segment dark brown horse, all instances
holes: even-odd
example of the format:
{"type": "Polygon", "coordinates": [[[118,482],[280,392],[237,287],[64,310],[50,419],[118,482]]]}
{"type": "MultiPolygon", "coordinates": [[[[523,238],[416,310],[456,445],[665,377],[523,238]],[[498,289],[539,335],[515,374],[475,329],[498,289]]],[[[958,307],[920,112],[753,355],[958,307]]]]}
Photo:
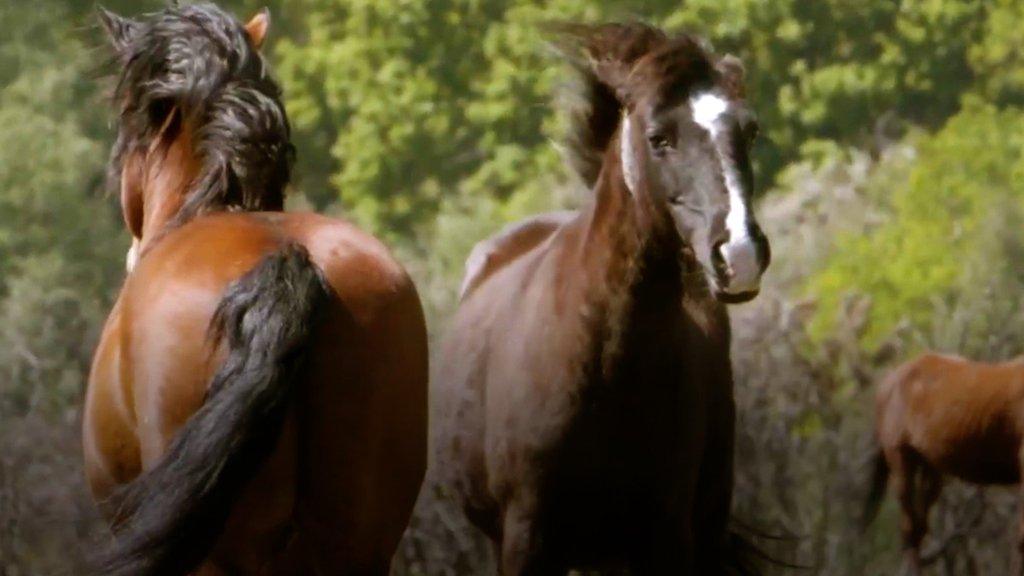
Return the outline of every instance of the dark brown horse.
{"type": "MultiPolygon", "coordinates": [[[[879,386],[876,393],[876,434],[880,447],[876,456],[872,489],[864,517],[867,523],[876,515],[890,477],[901,508],[900,526],[908,564],[915,575],[922,574],[921,545],[927,530],[928,513],[940,494],[943,476],[947,474],[975,484],[1011,485],[1020,483],[1024,454],[1024,358],[997,364],[974,362],[960,357],[926,354],[897,368],[879,386]]],[[[1022,519],[1017,541],[1020,554],[1024,554],[1024,523],[1022,519]]],[[[1018,557],[1014,574],[1023,575],[1024,570],[1018,557]]]]}
{"type": "Polygon", "coordinates": [[[578,212],[547,214],[513,227],[479,245],[470,257],[461,304],[443,346],[434,392],[434,473],[474,523],[495,542],[503,575],[565,574],[569,569],[615,569],[627,566],[640,574],[723,574],[735,562],[728,525],[733,477],[734,406],[726,303],[753,299],[769,259],[768,244],[749,210],[752,179],[748,153],[757,125],[742,95],[742,68],[733,57],[716,58],[691,36],[671,36],[642,24],[569,27],[567,45],[575,51],[590,107],[577,124],[577,170],[593,189],[591,202],[578,212]]]}
{"type": "Polygon", "coordinates": [[[110,168],[134,242],[129,261],[133,266],[106,324],[93,362],[84,412],[85,466],[89,484],[115,529],[112,545],[100,555],[100,573],[111,576],[339,574],[384,575],[411,513],[426,464],[427,336],[418,296],[406,273],[380,242],[344,222],[316,215],[280,213],[293,154],[279,90],[257,51],[268,29],[266,12],[244,26],[211,4],[171,8],[136,22],[104,12],[102,17],[123,68],[118,86],[119,132],[110,168]]]}

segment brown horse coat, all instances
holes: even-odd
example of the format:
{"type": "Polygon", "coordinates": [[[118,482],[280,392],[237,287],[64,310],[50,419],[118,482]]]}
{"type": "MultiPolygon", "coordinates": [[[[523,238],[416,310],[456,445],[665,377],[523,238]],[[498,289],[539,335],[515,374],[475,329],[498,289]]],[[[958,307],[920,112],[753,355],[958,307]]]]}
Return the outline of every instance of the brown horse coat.
{"type": "Polygon", "coordinates": [[[573,218],[575,214],[569,210],[538,215],[509,226],[493,237],[479,243],[474,247],[466,261],[466,270],[459,294],[461,300],[481,282],[493,273],[549,238],[559,227],[573,218]]]}
{"type": "Polygon", "coordinates": [[[256,574],[270,562],[280,562],[282,574],[314,562],[320,573],[347,573],[357,566],[383,574],[408,520],[425,464],[426,350],[422,315],[412,282],[378,242],[350,225],[312,214],[241,214],[207,215],[167,235],[148,252],[127,280],[104,331],[91,372],[85,410],[84,433],[86,470],[94,493],[101,502],[117,487],[159,462],[176,433],[205,401],[208,386],[224,354],[215,355],[207,335],[213,314],[228,286],[289,240],[306,247],[330,286],[333,296],[309,341],[308,363],[301,377],[289,384],[296,394],[285,429],[264,466],[241,494],[210,562],[232,573],[256,574]],[[289,546],[295,558],[285,558],[289,546]]]}
{"type": "MultiPolygon", "coordinates": [[[[929,353],[898,367],[879,384],[876,393],[876,435],[880,448],[875,460],[875,474],[865,520],[870,521],[877,510],[890,476],[901,507],[901,532],[911,570],[921,572],[921,545],[927,530],[928,512],[940,494],[942,475],[950,475],[975,484],[1016,484],[1020,482],[1023,461],[1024,416],[1024,358],[1000,363],[975,362],[960,357],[929,353]]],[[[1020,547],[1024,553],[1024,523],[1022,519],[1020,547]]]]}
{"type": "Polygon", "coordinates": [[[264,14],[245,27],[210,5],[174,8],[139,22],[104,13],[105,24],[126,66],[120,85],[121,128],[113,165],[137,260],[106,323],[94,360],[84,408],[83,439],[88,484],[115,527],[115,541],[100,557],[105,575],[266,574],[387,574],[392,555],[407,524],[426,465],[427,335],[418,296],[407,274],[380,242],[345,222],[316,215],[261,211],[279,209],[289,173],[288,123],[256,49],[267,29],[264,14]]]}
{"type": "MultiPolygon", "coordinates": [[[[613,131],[600,137],[593,201],[577,212],[543,215],[513,227],[476,247],[468,262],[462,302],[442,346],[434,387],[433,471],[468,516],[496,543],[502,574],[564,574],[571,568],[608,568],[628,565],[641,574],[718,574],[730,563],[727,529],[732,485],[734,409],[727,314],[706,277],[703,257],[677,227],[682,225],[656,183],[658,163],[644,152],[628,152],[635,142],[616,125],[625,114],[638,123],[650,120],[637,111],[650,102],[631,101],[626,112],[616,103],[590,126],[603,124],[613,131]],[[639,186],[633,187],[624,159],[640,167],[639,186]]],[[[650,52],[650,61],[670,61],[702,80],[709,57],[691,41],[673,41],[653,29],[638,24],[584,30],[581,35],[611,52],[595,53],[590,61],[630,65],[650,52]],[[604,33],[623,41],[603,44],[604,33]]],[[[706,149],[701,139],[680,136],[679,151],[695,161],[706,149]]],[[[721,223],[726,212],[707,209],[706,221],[721,223]]],[[[685,192],[695,205],[702,201],[703,188],[685,192]]],[[[719,187],[707,196],[717,203],[724,195],[719,187]]],[[[709,170],[721,170],[722,164],[709,155],[709,170]]],[[[685,83],[674,88],[684,95],[695,87],[685,83]]],[[[704,166],[693,164],[683,167],[692,174],[704,166]]]]}

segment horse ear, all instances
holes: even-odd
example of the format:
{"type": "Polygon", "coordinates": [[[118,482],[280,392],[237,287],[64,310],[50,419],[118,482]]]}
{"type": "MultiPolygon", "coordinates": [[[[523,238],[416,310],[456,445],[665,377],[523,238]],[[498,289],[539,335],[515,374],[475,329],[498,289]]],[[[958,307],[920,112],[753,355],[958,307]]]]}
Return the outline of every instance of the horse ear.
{"type": "Polygon", "coordinates": [[[120,55],[124,55],[138,30],[139,26],[138,22],[131,19],[120,16],[98,5],[98,16],[115,51],[120,55]]]}
{"type": "Polygon", "coordinates": [[[246,23],[244,27],[254,47],[258,50],[261,48],[267,36],[271,21],[269,9],[265,7],[261,10],[246,23]]]}
{"type": "Polygon", "coordinates": [[[737,57],[731,54],[727,54],[720,59],[716,65],[724,80],[727,89],[733,98],[743,98],[745,95],[745,68],[741,60],[737,57]]]}
{"type": "Polygon", "coordinates": [[[634,100],[629,79],[632,69],[632,63],[612,62],[600,62],[593,64],[593,69],[598,78],[606,85],[611,88],[617,100],[624,109],[632,106],[634,100]]]}

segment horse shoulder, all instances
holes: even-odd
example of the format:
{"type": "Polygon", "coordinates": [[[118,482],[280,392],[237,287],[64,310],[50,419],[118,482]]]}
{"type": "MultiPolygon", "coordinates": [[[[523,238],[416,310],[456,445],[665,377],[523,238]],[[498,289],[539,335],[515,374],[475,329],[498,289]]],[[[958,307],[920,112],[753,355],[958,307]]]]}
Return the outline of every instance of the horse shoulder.
{"type": "Polygon", "coordinates": [[[547,239],[560,227],[571,220],[576,214],[571,211],[558,211],[537,215],[508,226],[497,234],[475,245],[465,263],[466,271],[459,292],[460,299],[464,299],[470,292],[487,278],[519,257],[533,249],[547,239]]]}
{"type": "Polygon", "coordinates": [[[96,498],[102,500],[109,496],[114,488],[136,476],[141,468],[138,439],[135,428],[135,418],[130,390],[123,378],[122,362],[124,350],[122,330],[122,306],[119,298],[107,320],[91,364],[83,411],[82,436],[85,474],[90,488],[96,498]]]}

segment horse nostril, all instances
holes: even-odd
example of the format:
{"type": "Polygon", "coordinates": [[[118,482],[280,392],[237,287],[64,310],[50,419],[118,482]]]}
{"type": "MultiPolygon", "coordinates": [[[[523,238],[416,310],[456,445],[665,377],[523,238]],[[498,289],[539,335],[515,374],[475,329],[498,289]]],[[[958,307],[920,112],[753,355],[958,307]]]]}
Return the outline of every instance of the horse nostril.
{"type": "Polygon", "coordinates": [[[752,228],[751,235],[757,247],[760,258],[762,272],[767,269],[771,261],[771,249],[768,239],[760,227],[755,224],[752,228]]]}
{"type": "Polygon", "coordinates": [[[711,253],[711,262],[715,272],[721,281],[727,281],[729,278],[729,267],[725,257],[724,250],[727,242],[721,241],[713,245],[711,253]]]}

